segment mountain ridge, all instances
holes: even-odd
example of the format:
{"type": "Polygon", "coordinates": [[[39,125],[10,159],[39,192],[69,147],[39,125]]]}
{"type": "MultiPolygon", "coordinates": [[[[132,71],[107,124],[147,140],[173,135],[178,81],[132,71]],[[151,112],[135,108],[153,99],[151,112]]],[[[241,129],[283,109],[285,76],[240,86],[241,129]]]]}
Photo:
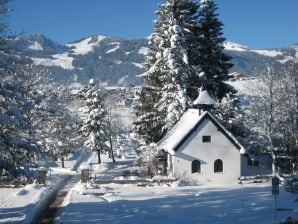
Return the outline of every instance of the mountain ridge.
{"type": "MultiPolygon", "coordinates": [[[[53,74],[54,81],[62,83],[72,82],[74,77],[78,77],[77,82],[85,83],[91,78],[97,78],[109,85],[114,85],[126,76],[126,81],[138,85],[143,83],[137,76],[145,71],[142,67],[148,47],[147,39],[127,39],[116,37],[112,37],[102,34],[89,36],[63,45],[53,41],[42,34],[32,34],[12,37],[7,40],[14,48],[17,53],[27,58],[30,58],[35,65],[47,67],[49,71],[53,74]]],[[[275,61],[282,62],[286,61],[290,56],[298,56],[298,45],[296,44],[286,48],[258,49],[251,49],[247,46],[228,41],[224,42],[225,52],[233,58],[232,62],[235,66],[229,71],[243,73],[250,76],[256,76],[257,72],[262,70],[267,62],[271,62],[275,61]]]]}

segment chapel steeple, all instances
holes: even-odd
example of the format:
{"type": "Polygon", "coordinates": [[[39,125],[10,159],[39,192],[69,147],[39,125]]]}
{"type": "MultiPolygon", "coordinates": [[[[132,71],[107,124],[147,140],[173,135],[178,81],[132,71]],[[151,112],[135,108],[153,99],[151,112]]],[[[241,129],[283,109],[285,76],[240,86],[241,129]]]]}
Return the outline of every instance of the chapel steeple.
{"type": "Polygon", "coordinates": [[[200,114],[204,111],[209,111],[213,106],[216,102],[215,100],[204,87],[200,87],[202,88],[199,88],[199,93],[198,97],[194,100],[193,104],[194,108],[199,109],[200,113],[200,114]]]}

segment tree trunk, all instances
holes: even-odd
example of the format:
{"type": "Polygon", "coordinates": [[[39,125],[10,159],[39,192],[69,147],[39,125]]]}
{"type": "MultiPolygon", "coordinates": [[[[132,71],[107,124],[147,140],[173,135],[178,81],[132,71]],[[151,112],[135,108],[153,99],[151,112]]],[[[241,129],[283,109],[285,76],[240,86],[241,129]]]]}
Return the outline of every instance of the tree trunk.
{"type": "Polygon", "coordinates": [[[111,155],[113,163],[115,163],[115,159],[113,151],[112,139],[110,137],[109,139],[110,145],[111,155]]]}
{"type": "Polygon", "coordinates": [[[97,151],[98,159],[98,164],[101,164],[101,158],[100,149],[95,150],[97,151]]]}
{"type": "Polygon", "coordinates": [[[272,127],[274,122],[274,109],[275,111],[274,104],[274,97],[275,97],[273,88],[274,88],[275,81],[274,78],[274,74],[270,71],[272,70],[268,70],[269,82],[269,92],[268,107],[269,105],[268,112],[268,118],[266,128],[266,134],[269,142],[272,160],[272,170],[274,177],[277,173],[276,160],[276,156],[274,151],[274,147],[272,139],[272,135],[273,129],[272,127]]]}
{"type": "Polygon", "coordinates": [[[61,164],[62,168],[65,168],[64,160],[64,156],[61,156],[61,164]]]}

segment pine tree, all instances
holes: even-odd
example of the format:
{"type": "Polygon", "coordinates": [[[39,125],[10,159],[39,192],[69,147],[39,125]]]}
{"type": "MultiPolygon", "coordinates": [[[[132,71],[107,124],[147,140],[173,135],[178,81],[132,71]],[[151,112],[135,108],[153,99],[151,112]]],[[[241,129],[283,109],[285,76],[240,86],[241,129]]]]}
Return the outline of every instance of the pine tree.
{"type": "Polygon", "coordinates": [[[212,94],[217,100],[221,101],[227,94],[232,95],[235,93],[235,90],[229,85],[224,82],[228,80],[228,71],[233,65],[230,63],[231,57],[224,53],[224,48],[223,44],[225,40],[222,36],[222,22],[218,20],[217,5],[211,0],[201,0],[199,14],[200,34],[198,38],[197,59],[197,66],[198,64],[206,75],[206,88],[210,94],[212,94]]]}
{"type": "Polygon", "coordinates": [[[143,146],[152,142],[157,142],[163,134],[164,132],[162,129],[162,124],[164,123],[159,122],[164,119],[161,114],[154,105],[155,101],[158,101],[159,97],[159,93],[158,89],[151,86],[143,86],[141,90],[137,91],[135,100],[134,111],[136,116],[136,120],[134,123],[133,129],[135,133],[134,141],[139,145],[143,145],[143,146]]]}
{"type": "Polygon", "coordinates": [[[172,18],[171,25],[169,28],[170,45],[164,49],[163,56],[161,62],[163,64],[163,68],[160,71],[160,79],[163,80],[163,85],[161,89],[161,98],[157,104],[160,111],[165,111],[166,115],[164,129],[167,130],[173,126],[180,118],[190,103],[190,102],[186,94],[187,83],[186,81],[192,72],[193,72],[190,65],[189,67],[187,51],[183,45],[184,38],[182,30],[183,29],[175,18],[172,18]]]}
{"type": "Polygon", "coordinates": [[[81,129],[83,136],[86,137],[85,145],[93,151],[96,151],[98,155],[98,163],[101,163],[101,158],[100,154],[105,148],[105,142],[109,140],[107,132],[107,126],[108,126],[106,118],[107,114],[104,104],[103,94],[101,90],[97,81],[90,79],[88,86],[83,95],[85,103],[84,110],[86,117],[83,122],[81,129]]]}
{"type": "Polygon", "coordinates": [[[176,123],[187,108],[191,103],[191,98],[187,95],[195,90],[196,94],[198,90],[188,83],[193,80],[197,73],[196,67],[191,64],[194,60],[193,55],[193,46],[197,31],[196,20],[196,13],[198,6],[194,1],[184,0],[168,0],[166,3],[161,5],[157,13],[158,19],[155,23],[155,31],[149,38],[149,51],[146,58],[145,67],[148,71],[141,76],[144,80],[144,87],[137,95],[137,99],[138,103],[135,108],[137,119],[135,123],[135,130],[143,139],[146,143],[155,142],[161,139],[166,132],[176,123]]]}

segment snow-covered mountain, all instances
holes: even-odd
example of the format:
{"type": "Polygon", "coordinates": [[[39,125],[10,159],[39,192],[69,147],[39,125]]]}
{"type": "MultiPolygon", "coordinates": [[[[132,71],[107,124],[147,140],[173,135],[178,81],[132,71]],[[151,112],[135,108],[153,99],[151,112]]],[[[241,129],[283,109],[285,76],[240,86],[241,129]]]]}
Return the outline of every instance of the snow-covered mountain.
{"type": "Polygon", "coordinates": [[[142,65],[144,61],[144,55],[147,50],[146,48],[147,44],[145,39],[128,40],[100,35],[88,37],[65,45],[58,44],[40,34],[35,35],[20,36],[10,38],[9,42],[16,54],[19,54],[31,59],[34,64],[41,66],[46,66],[53,76],[54,80],[58,82],[71,82],[74,78],[79,82],[85,83],[91,78],[97,78],[111,85],[115,84],[125,76],[128,82],[140,84],[141,80],[137,79],[135,76],[144,72],[142,65]]]}
{"type": "Polygon", "coordinates": [[[239,44],[227,41],[224,44],[225,50],[229,51],[248,52],[252,52],[256,53],[260,55],[271,57],[278,57],[276,56],[284,57],[292,55],[292,53],[294,53],[298,55],[298,44],[296,45],[294,45],[288,48],[284,48],[266,49],[250,49],[249,47],[239,44]]]}
{"type": "MultiPolygon", "coordinates": [[[[54,76],[54,80],[58,82],[63,82],[72,81],[75,76],[77,81],[85,83],[91,78],[97,78],[113,86],[125,77],[126,81],[139,85],[142,81],[135,76],[144,72],[142,65],[145,55],[148,50],[147,39],[142,39],[126,40],[126,39],[110,37],[103,35],[99,35],[88,37],[63,45],[57,43],[40,34],[12,37],[8,40],[14,47],[15,51],[31,59],[37,65],[46,66],[54,76]]],[[[230,72],[239,72],[248,75],[255,76],[257,71],[263,68],[266,61],[272,61],[276,60],[280,62],[286,61],[289,57],[294,55],[298,56],[298,44],[287,48],[271,49],[252,49],[243,45],[227,41],[224,45],[226,52],[233,57],[234,66],[230,72]]]]}
{"type": "Polygon", "coordinates": [[[282,48],[264,49],[250,49],[249,47],[227,41],[224,45],[225,49],[229,55],[233,57],[234,67],[229,72],[239,72],[247,75],[254,76],[258,76],[258,73],[263,70],[268,63],[271,63],[271,65],[275,62],[284,63],[290,59],[291,57],[298,56],[298,45],[294,45],[289,47],[282,48]]]}

